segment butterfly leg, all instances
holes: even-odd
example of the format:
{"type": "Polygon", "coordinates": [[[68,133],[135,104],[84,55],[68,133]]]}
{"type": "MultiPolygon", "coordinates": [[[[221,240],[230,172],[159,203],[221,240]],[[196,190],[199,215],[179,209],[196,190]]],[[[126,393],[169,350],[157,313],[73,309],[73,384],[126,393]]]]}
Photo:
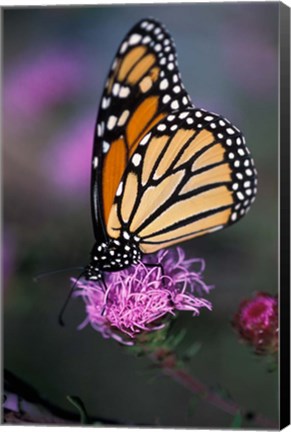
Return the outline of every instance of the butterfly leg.
{"type": "Polygon", "coordinates": [[[142,263],[147,267],[152,268],[156,267],[154,268],[160,268],[162,275],[163,276],[165,276],[164,269],[161,263],[142,263]]]}
{"type": "Polygon", "coordinates": [[[163,283],[164,287],[166,287],[165,284],[165,275],[164,268],[161,263],[144,263],[145,266],[151,268],[159,268],[161,270],[162,278],[162,285],[163,283]]]}
{"type": "Polygon", "coordinates": [[[104,302],[103,307],[101,312],[101,316],[104,316],[105,313],[106,303],[108,297],[109,291],[110,289],[108,288],[106,283],[105,280],[105,279],[103,272],[101,278],[105,291],[104,302]]]}
{"type": "MultiPolygon", "coordinates": [[[[165,274],[164,269],[161,263],[145,263],[143,264],[147,267],[153,267],[160,268],[162,275],[162,283],[164,287],[165,289],[166,287],[165,281],[166,277],[165,279],[165,274]]],[[[169,302],[172,303],[171,295],[169,295],[169,302]]]]}

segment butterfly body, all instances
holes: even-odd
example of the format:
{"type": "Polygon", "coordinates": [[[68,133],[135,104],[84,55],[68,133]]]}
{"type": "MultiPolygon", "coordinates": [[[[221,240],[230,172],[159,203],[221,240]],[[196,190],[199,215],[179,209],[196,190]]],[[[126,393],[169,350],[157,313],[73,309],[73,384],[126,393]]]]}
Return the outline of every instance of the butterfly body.
{"type": "Polygon", "coordinates": [[[165,247],[222,229],[238,221],[249,209],[255,198],[257,179],[254,163],[240,130],[222,116],[194,107],[181,80],[174,43],[164,26],[151,18],[138,23],[122,41],[110,71],[101,100],[95,131],[92,161],[91,194],[92,219],[96,242],[92,250],[90,264],[85,271],[85,277],[92,280],[101,279],[104,272],[119,271],[139,262],[143,254],[153,253],[165,247]]]}
{"type": "Polygon", "coordinates": [[[113,239],[109,239],[101,243],[96,243],[91,252],[91,258],[90,265],[87,267],[85,276],[89,280],[100,280],[104,271],[110,272],[123,270],[125,268],[129,267],[133,264],[137,264],[141,258],[141,253],[139,249],[137,241],[133,239],[132,240],[126,232],[127,241],[125,238],[119,240],[113,239]]]}

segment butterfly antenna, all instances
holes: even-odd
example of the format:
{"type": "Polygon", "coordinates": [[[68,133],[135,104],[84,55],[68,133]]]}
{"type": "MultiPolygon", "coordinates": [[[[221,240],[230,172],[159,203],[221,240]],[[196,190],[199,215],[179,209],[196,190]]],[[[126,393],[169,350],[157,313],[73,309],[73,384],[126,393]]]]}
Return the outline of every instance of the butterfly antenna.
{"type": "Polygon", "coordinates": [[[85,273],[85,271],[83,271],[75,281],[71,288],[67,297],[59,313],[58,320],[60,325],[63,327],[65,326],[64,320],[63,319],[64,313],[68,305],[74,291],[77,284],[80,279],[85,273]]]}
{"type": "Polygon", "coordinates": [[[36,282],[37,282],[41,279],[48,276],[53,275],[64,272],[74,270],[84,270],[84,267],[71,267],[69,268],[62,269],[56,270],[54,270],[50,272],[47,272],[39,274],[34,277],[33,276],[33,281],[36,282]]]}

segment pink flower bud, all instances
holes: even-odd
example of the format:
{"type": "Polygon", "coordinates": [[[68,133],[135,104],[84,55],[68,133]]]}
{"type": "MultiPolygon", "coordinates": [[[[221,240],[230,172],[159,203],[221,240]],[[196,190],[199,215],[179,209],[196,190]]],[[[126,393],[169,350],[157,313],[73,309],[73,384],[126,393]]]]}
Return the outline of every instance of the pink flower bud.
{"type": "Polygon", "coordinates": [[[232,324],[242,339],[252,346],[257,354],[274,353],[278,352],[278,301],[277,297],[263,292],[259,292],[252,298],[244,301],[240,304],[239,309],[234,318],[232,324]]]}

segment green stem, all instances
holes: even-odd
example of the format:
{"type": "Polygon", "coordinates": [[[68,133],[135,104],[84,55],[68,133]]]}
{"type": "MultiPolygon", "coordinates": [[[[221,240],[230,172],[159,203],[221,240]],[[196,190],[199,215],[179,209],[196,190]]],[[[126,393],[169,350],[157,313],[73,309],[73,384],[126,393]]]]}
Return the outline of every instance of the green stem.
{"type": "MultiPolygon", "coordinates": [[[[154,354],[150,354],[150,359],[156,364],[160,366],[164,374],[170,377],[175,381],[193,393],[201,397],[205,401],[219,409],[235,417],[239,411],[243,415],[247,414],[250,411],[243,408],[233,401],[225,399],[220,395],[209,389],[208,386],[203,383],[189,374],[184,368],[178,368],[174,362],[169,366],[166,361],[164,363],[154,354]]],[[[256,414],[253,420],[253,422],[258,426],[270,429],[278,429],[278,424],[260,414],[256,414]]]]}

